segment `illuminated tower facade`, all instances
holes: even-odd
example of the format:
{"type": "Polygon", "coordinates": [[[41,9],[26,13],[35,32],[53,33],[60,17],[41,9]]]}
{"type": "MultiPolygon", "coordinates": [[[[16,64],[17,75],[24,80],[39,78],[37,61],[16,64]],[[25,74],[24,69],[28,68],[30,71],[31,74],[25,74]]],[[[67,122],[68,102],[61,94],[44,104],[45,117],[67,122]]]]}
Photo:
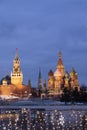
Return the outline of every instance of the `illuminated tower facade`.
{"type": "Polygon", "coordinates": [[[55,72],[53,73],[51,69],[50,72],[48,74],[49,78],[48,79],[48,88],[50,92],[50,93],[54,93],[54,95],[60,94],[61,92],[61,85],[63,82],[63,78],[65,74],[65,71],[64,66],[62,60],[62,54],[63,53],[59,52],[58,57],[58,62],[55,72]]]}
{"type": "Polygon", "coordinates": [[[48,89],[50,94],[54,92],[54,82],[55,84],[54,79],[54,74],[52,70],[50,70],[48,74],[48,89]]]}
{"type": "Polygon", "coordinates": [[[48,87],[49,95],[53,95],[53,96],[57,95],[61,95],[65,86],[66,87],[69,89],[75,89],[77,87],[79,91],[80,89],[80,87],[78,78],[78,74],[73,67],[70,73],[66,72],[65,71],[65,70],[62,59],[62,54],[63,53],[59,52],[58,57],[58,63],[56,67],[56,70],[54,72],[51,70],[49,71],[48,76],[48,87]]]}
{"type": "Polygon", "coordinates": [[[65,71],[62,59],[62,53],[60,51],[58,54],[58,63],[56,69],[56,71],[59,71],[61,75],[61,77],[64,77],[65,73],[65,71]]]}
{"type": "Polygon", "coordinates": [[[58,63],[55,71],[54,74],[55,83],[54,84],[55,92],[60,93],[61,93],[61,85],[63,82],[63,78],[65,74],[65,71],[62,59],[62,54],[63,53],[59,52],[58,57],[58,63]]]}
{"type": "Polygon", "coordinates": [[[72,70],[70,72],[70,82],[71,88],[73,88],[74,90],[75,87],[80,88],[78,77],[78,73],[76,72],[74,68],[72,68],[72,70]]]}
{"type": "Polygon", "coordinates": [[[11,73],[11,84],[18,85],[22,85],[23,81],[23,76],[20,66],[20,60],[18,54],[18,50],[16,48],[16,53],[13,63],[13,71],[11,73]]]}

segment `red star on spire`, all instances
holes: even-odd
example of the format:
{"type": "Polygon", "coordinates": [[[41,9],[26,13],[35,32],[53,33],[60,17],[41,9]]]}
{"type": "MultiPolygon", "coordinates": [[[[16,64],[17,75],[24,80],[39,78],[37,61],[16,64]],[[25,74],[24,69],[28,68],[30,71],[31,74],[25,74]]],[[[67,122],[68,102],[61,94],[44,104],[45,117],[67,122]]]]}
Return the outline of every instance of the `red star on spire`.
{"type": "Polygon", "coordinates": [[[16,48],[16,51],[18,51],[18,48],[16,48]]]}

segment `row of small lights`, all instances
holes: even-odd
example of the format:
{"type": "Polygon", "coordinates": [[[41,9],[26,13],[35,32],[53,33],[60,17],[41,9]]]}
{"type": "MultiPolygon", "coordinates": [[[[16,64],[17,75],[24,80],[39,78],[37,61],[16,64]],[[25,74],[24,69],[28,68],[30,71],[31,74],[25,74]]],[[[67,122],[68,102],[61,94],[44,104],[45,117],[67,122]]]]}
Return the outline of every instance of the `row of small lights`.
{"type": "Polygon", "coordinates": [[[20,130],[18,129],[25,130],[38,130],[36,129],[41,130],[45,130],[43,129],[50,130],[61,130],[59,129],[63,130],[65,129],[69,130],[70,128],[74,130],[77,129],[83,129],[83,124],[85,120],[84,129],[85,130],[86,130],[87,126],[87,115],[85,115],[85,112],[86,111],[69,111],[67,116],[66,117],[67,111],[62,111],[64,112],[55,110],[53,111],[45,111],[33,110],[35,111],[31,110],[31,111],[27,109],[23,108],[25,109],[19,110],[9,110],[3,111],[3,109],[0,116],[1,118],[0,119],[1,124],[0,122],[0,129],[7,130],[7,129],[10,130],[13,128],[15,128],[15,130],[20,130]],[[83,116],[84,114],[85,116],[84,120],[83,121],[83,116]],[[1,116],[3,113],[4,115],[4,119],[3,116],[1,116]],[[14,123],[14,124],[12,123],[13,121],[14,123]],[[11,115],[16,115],[14,116],[11,115]],[[10,117],[9,115],[10,113],[10,117]],[[26,122],[26,126],[25,124],[26,122]]]}

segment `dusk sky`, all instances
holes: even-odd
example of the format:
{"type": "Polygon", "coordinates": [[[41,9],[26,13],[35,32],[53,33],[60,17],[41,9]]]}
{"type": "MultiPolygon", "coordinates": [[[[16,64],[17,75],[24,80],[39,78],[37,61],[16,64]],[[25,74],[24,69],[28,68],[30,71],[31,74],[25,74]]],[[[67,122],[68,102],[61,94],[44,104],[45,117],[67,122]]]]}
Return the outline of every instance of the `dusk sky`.
{"type": "Polygon", "coordinates": [[[48,73],[51,68],[54,72],[55,71],[58,59],[58,52],[61,51],[63,56],[63,61],[65,68],[66,71],[70,72],[70,71],[73,66],[78,73],[78,77],[80,82],[80,84],[84,84],[87,85],[87,0],[0,0],[0,79],[6,75],[10,75],[13,65],[13,60],[15,56],[16,50],[18,47],[18,51],[21,62],[21,68],[23,72],[24,76],[24,83],[27,84],[27,80],[30,79],[33,86],[37,86],[38,72],[40,66],[42,73],[42,79],[48,79],[48,73]]]}

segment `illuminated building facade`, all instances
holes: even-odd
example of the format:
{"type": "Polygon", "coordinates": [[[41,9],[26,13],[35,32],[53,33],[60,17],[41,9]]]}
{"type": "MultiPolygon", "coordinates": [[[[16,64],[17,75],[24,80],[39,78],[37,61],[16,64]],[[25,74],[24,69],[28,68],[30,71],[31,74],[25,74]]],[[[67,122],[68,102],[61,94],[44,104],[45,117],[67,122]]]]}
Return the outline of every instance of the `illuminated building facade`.
{"type": "Polygon", "coordinates": [[[57,95],[61,95],[64,87],[73,88],[73,90],[76,86],[78,89],[80,88],[78,79],[78,75],[76,71],[75,71],[73,67],[71,71],[69,74],[66,72],[65,73],[65,68],[63,64],[62,58],[62,54],[63,53],[59,52],[58,63],[55,71],[54,72],[51,70],[49,71],[48,76],[48,87],[49,95],[54,95],[52,96],[57,95]]]}
{"type": "Polygon", "coordinates": [[[23,76],[20,66],[20,60],[18,56],[18,52],[16,52],[16,54],[15,58],[13,62],[13,71],[11,73],[11,84],[18,85],[22,85],[23,83],[23,76]]]}
{"type": "Polygon", "coordinates": [[[23,82],[23,76],[20,66],[20,60],[18,55],[18,51],[16,49],[16,53],[13,63],[13,71],[11,73],[10,81],[8,84],[8,79],[5,77],[2,81],[0,87],[0,94],[3,95],[13,95],[21,97],[24,97],[29,96],[29,95],[31,91],[30,88],[31,90],[31,85],[30,87],[28,83],[28,85],[24,85],[23,82]]]}

